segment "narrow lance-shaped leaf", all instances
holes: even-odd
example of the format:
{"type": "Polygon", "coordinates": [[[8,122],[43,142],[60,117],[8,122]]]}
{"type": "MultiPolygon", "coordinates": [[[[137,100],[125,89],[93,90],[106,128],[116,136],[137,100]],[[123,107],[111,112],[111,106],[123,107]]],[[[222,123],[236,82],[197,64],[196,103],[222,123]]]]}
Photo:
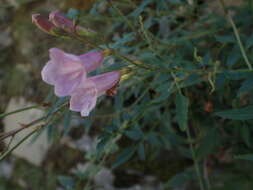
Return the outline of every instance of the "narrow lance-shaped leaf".
{"type": "Polygon", "coordinates": [[[244,155],[239,155],[235,156],[235,159],[239,159],[246,160],[253,161],[253,154],[242,154],[244,155]]]}
{"type": "Polygon", "coordinates": [[[188,115],[188,109],[189,103],[188,98],[179,93],[178,93],[176,97],[176,119],[179,125],[179,126],[182,131],[185,131],[187,127],[188,115]]]}
{"type": "Polygon", "coordinates": [[[112,167],[113,169],[126,162],[127,161],[134,155],[135,151],[135,147],[131,147],[133,146],[127,148],[121,153],[120,154],[117,158],[112,167]]]}
{"type": "Polygon", "coordinates": [[[140,159],[141,160],[145,160],[146,155],[145,157],[145,151],[144,144],[142,143],[140,143],[138,147],[138,155],[140,159]]]}
{"type": "Polygon", "coordinates": [[[214,114],[223,118],[235,120],[248,120],[253,119],[253,105],[248,106],[243,108],[236,109],[233,109],[217,112],[214,114]]]}

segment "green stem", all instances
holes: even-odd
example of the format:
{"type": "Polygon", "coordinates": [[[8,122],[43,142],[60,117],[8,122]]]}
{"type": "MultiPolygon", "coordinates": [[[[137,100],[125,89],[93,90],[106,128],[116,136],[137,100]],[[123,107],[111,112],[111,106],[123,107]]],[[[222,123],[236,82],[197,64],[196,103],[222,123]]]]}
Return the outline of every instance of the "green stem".
{"type": "Polygon", "coordinates": [[[41,128],[42,127],[39,127],[35,129],[27,135],[22,139],[14,146],[9,150],[6,152],[1,156],[0,157],[0,161],[1,161],[6,157],[12,152],[21,144],[27,139],[41,128]]]}
{"type": "MultiPolygon", "coordinates": [[[[187,125],[186,130],[188,142],[190,145],[190,149],[192,157],[194,163],[194,167],[196,172],[199,184],[201,190],[205,190],[203,181],[201,175],[200,169],[198,163],[198,162],[194,148],[192,142],[191,134],[190,133],[189,128],[187,125]]],[[[171,73],[172,76],[175,82],[175,84],[177,88],[177,89],[181,95],[183,95],[175,76],[174,73],[171,73]]]]}
{"type": "Polygon", "coordinates": [[[191,144],[192,139],[190,134],[189,127],[186,128],[187,137],[189,141],[190,147],[190,149],[194,163],[194,167],[196,172],[200,187],[201,190],[202,190],[206,189],[204,188],[204,184],[202,179],[200,170],[198,162],[196,155],[196,153],[194,149],[192,142],[191,144]]]}
{"type": "Polygon", "coordinates": [[[0,118],[6,117],[6,116],[18,113],[24,111],[37,108],[42,107],[39,105],[35,105],[37,106],[32,106],[24,108],[19,109],[11,112],[5,113],[0,114],[0,118]]]}
{"type": "Polygon", "coordinates": [[[250,71],[251,70],[253,69],[251,63],[249,61],[248,57],[247,57],[245,49],[243,45],[240,37],[239,32],[234,22],[227,9],[226,8],[225,4],[223,0],[219,0],[222,7],[228,20],[232,27],[238,44],[244,60],[245,60],[246,63],[250,71]]]}
{"type": "Polygon", "coordinates": [[[123,18],[127,24],[131,29],[134,33],[136,30],[135,28],[129,20],[130,19],[126,18],[126,16],[122,13],[120,9],[119,9],[115,6],[114,5],[111,1],[112,0],[107,1],[109,2],[109,4],[111,7],[112,8],[119,14],[119,16],[123,18]]]}
{"type": "Polygon", "coordinates": [[[42,121],[48,117],[44,116],[31,122],[30,123],[23,126],[17,129],[1,134],[0,132],[0,142],[6,138],[11,137],[9,136],[13,136],[15,135],[21,131],[34,125],[42,121]]]}

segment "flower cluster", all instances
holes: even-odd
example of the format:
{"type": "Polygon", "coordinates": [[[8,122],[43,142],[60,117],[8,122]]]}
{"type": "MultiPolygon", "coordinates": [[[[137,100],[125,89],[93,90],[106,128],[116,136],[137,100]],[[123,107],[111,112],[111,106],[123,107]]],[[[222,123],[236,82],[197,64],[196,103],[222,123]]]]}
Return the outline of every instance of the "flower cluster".
{"type": "MultiPolygon", "coordinates": [[[[80,112],[82,116],[88,116],[90,112],[95,106],[98,97],[106,93],[108,95],[115,95],[115,89],[120,79],[120,72],[116,71],[106,73],[90,77],[86,77],[88,73],[98,68],[102,63],[106,52],[89,52],[79,56],[67,53],[57,48],[50,48],[49,53],[50,59],[41,71],[42,78],[47,84],[53,85],[55,94],[59,97],[70,96],[70,110],[80,112]]],[[[94,34],[94,32],[80,26],[76,26],[73,22],[57,11],[50,12],[49,19],[48,19],[38,14],[32,14],[32,22],[39,28],[45,32],[54,35],[62,35],[64,31],[67,34],[75,34],[88,36],[94,34]]]]}
{"type": "Polygon", "coordinates": [[[115,86],[119,82],[120,78],[120,72],[116,71],[106,73],[90,77],[86,77],[88,73],[95,70],[102,64],[104,56],[103,52],[89,52],[85,54],[79,56],[67,53],[57,48],[51,48],[49,51],[50,55],[50,59],[44,67],[41,72],[43,80],[47,83],[54,86],[54,91],[56,95],[60,97],[67,96],[71,96],[70,101],[70,110],[80,112],[82,116],[88,116],[91,110],[95,107],[96,103],[98,97],[104,94],[108,91],[109,93],[113,91],[115,86]]]}

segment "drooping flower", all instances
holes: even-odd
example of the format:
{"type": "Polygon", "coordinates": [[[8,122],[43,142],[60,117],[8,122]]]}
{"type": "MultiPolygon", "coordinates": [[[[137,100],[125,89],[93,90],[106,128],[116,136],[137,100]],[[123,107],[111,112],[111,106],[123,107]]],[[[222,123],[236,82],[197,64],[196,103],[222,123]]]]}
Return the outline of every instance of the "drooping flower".
{"type": "Polygon", "coordinates": [[[52,48],[49,50],[50,54],[50,59],[44,67],[41,72],[42,78],[45,82],[49,84],[54,85],[55,89],[54,90],[56,95],[60,97],[65,96],[69,96],[77,87],[80,83],[86,79],[87,73],[92,71],[99,67],[102,63],[104,57],[102,52],[89,52],[85,54],[78,56],[71,54],[65,52],[57,48],[52,48]]]}
{"type": "Polygon", "coordinates": [[[82,36],[91,37],[96,35],[96,32],[95,32],[91,30],[74,24],[74,22],[66,17],[61,13],[58,11],[52,11],[49,16],[49,21],[53,23],[53,24],[59,28],[60,28],[67,32],[72,33],[76,32],[78,34],[82,36]]]}
{"type": "Polygon", "coordinates": [[[70,102],[70,110],[80,112],[82,116],[88,116],[92,109],[95,107],[96,103],[98,97],[106,93],[106,91],[110,89],[116,85],[119,82],[120,78],[120,72],[115,71],[102,74],[87,78],[87,79],[82,81],[79,86],[75,89],[71,95],[70,102]]]}
{"type": "Polygon", "coordinates": [[[39,14],[33,14],[32,17],[32,23],[33,23],[39,28],[43,31],[47,33],[52,35],[56,35],[55,30],[56,32],[57,27],[46,18],[43,16],[39,14]]]}

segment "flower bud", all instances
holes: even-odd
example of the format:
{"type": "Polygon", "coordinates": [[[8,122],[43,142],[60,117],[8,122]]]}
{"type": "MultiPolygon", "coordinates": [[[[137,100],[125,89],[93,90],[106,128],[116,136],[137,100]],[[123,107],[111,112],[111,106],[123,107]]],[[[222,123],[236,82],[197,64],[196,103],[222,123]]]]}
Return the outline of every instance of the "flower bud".
{"type": "Polygon", "coordinates": [[[75,33],[81,36],[88,37],[92,37],[96,36],[96,32],[95,32],[91,30],[80,26],[76,26],[74,22],[66,17],[61,13],[58,11],[54,11],[50,13],[49,17],[49,21],[53,23],[53,24],[59,28],[60,28],[69,33],[72,33],[77,32],[75,33]]]}
{"type": "Polygon", "coordinates": [[[32,23],[34,23],[38,28],[47,33],[52,35],[56,35],[55,30],[57,29],[55,25],[48,20],[48,19],[44,17],[39,14],[33,14],[32,17],[32,23]]]}

